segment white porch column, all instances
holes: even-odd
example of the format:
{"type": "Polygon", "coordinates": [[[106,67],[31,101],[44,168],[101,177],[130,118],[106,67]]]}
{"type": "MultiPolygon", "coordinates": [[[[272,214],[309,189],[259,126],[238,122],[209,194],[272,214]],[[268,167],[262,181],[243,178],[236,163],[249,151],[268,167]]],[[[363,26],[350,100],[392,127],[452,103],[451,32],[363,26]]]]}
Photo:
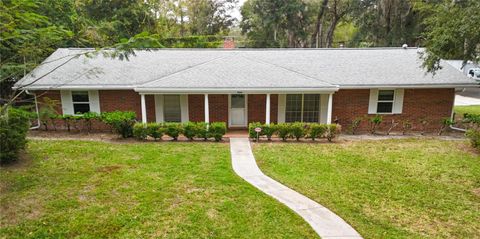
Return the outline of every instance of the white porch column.
{"type": "Polygon", "coordinates": [[[270,123],[270,94],[266,94],[266,118],[265,122],[268,126],[270,123]]]}
{"type": "Polygon", "coordinates": [[[145,96],[144,94],[141,94],[141,107],[142,119],[142,123],[147,123],[146,107],[145,96]]]}
{"type": "Polygon", "coordinates": [[[333,93],[330,93],[328,99],[327,116],[327,124],[331,124],[332,122],[332,107],[333,93]]]}
{"type": "Polygon", "coordinates": [[[209,122],[209,105],[208,94],[205,94],[204,97],[204,107],[205,121],[208,125],[209,122]]]}

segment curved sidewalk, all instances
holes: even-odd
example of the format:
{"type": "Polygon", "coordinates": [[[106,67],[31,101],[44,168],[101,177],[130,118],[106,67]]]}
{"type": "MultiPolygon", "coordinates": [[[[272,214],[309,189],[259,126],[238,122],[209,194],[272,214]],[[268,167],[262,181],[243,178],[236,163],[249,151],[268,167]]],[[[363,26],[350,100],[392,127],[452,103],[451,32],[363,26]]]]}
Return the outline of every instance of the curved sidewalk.
{"type": "Polygon", "coordinates": [[[357,239],[362,238],[351,226],[338,216],[326,208],[314,201],[272,179],[261,172],[257,165],[252,152],[248,138],[230,138],[230,148],[231,152],[233,169],[239,176],[265,193],[273,197],[293,210],[311,225],[311,226],[321,238],[353,238],[357,239]]]}

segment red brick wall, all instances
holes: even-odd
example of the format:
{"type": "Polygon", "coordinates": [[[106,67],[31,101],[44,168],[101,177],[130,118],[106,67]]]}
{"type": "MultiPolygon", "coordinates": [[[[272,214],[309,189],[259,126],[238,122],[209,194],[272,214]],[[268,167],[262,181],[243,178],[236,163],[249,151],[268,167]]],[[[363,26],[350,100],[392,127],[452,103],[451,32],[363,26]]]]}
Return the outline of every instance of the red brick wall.
{"type": "MultiPolygon", "coordinates": [[[[248,123],[254,122],[258,122],[265,123],[266,105],[266,94],[249,94],[248,97],[248,123]]],[[[277,121],[278,99],[278,95],[272,94],[270,97],[270,118],[271,122],[276,123],[277,121]]]]}
{"type": "MultiPolygon", "coordinates": [[[[402,114],[387,115],[383,115],[383,122],[379,130],[385,130],[389,125],[392,119],[398,122],[404,120],[408,120],[413,123],[414,130],[421,130],[419,119],[426,118],[431,122],[428,126],[428,131],[437,130],[441,125],[441,119],[450,117],[454,101],[454,89],[405,89],[402,114]]],[[[333,105],[332,120],[337,119],[340,124],[347,128],[351,125],[351,123],[355,118],[365,116],[370,117],[374,115],[368,115],[369,95],[370,90],[366,89],[364,90],[340,90],[333,95],[333,105]]],[[[367,130],[369,127],[367,120],[363,120],[360,130],[367,130]]],[[[398,125],[394,131],[401,131],[401,125],[398,125]]]]}
{"type": "MultiPolygon", "coordinates": [[[[141,96],[136,92],[132,90],[103,90],[99,92],[100,108],[102,112],[108,112],[117,110],[124,111],[133,111],[136,113],[138,121],[142,119],[141,111],[141,96]]],[[[145,98],[146,101],[147,119],[148,122],[155,122],[155,103],[153,95],[146,95],[145,98]]]]}
{"type": "MultiPolygon", "coordinates": [[[[224,122],[228,124],[228,95],[224,94],[209,94],[209,118],[210,122],[224,122]]],[[[189,113],[189,120],[195,122],[202,122],[205,120],[204,113],[204,95],[197,94],[197,95],[188,95],[189,113]]]]}
{"type": "Polygon", "coordinates": [[[204,115],[204,95],[197,94],[195,95],[190,94],[189,96],[188,94],[188,103],[189,121],[196,122],[202,122],[205,120],[204,115]]]}
{"type": "Polygon", "coordinates": [[[209,95],[209,118],[210,122],[224,122],[228,124],[228,99],[229,95],[225,94],[211,94],[213,95],[209,95]]]}

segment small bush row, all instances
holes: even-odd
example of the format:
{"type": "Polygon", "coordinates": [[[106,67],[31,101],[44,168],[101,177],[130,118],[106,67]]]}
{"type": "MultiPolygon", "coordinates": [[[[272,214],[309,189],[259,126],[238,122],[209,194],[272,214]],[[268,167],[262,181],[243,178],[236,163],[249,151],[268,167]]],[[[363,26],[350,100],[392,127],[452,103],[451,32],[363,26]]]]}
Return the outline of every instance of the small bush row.
{"type": "Polygon", "coordinates": [[[325,138],[330,142],[337,137],[341,130],[341,126],[337,124],[304,123],[300,122],[290,123],[268,124],[264,124],[256,122],[254,123],[250,123],[248,129],[250,138],[257,138],[257,133],[254,128],[261,128],[261,132],[258,133],[258,136],[265,136],[269,141],[273,135],[276,135],[284,141],[290,138],[296,139],[297,141],[303,138],[309,138],[313,140],[321,138],[325,138]]]}
{"type": "MultiPolygon", "coordinates": [[[[396,128],[400,127],[403,135],[407,134],[411,130],[414,128],[414,123],[416,124],[415,127],[420,130],[420,132],[423,136],[426,132],[428,127],[433,121],[425,117],[414,120],[402,119],[404,120],[393,120],[385,121],[382,115],[374,115],[370,117],[368,116],[358,117],[353,120],[350,125],[349,128],[350,133],[356,134],[359,127],[362,122],[367,122],[369,126],[369,130],[371,134],[377,134],[378,129],[383,123],[386,127],[386,135],[388,135],[396,128]]],[[[437,133],[438,135],[442,135],[448,127],[456,123],[452,119],[448,118],[444,118],[440,120],[440,126],[437,133]]]]}
{"type": "Polygon", "coordinates": [[[226,133],[226,124],[223,122],[214,122],[209,124],[202,122],[189,122],[185,123],[138,123],[134,124],[133,129],[133,136],[140,140],[146,140],[149,136],[155,140],[161,139],[162,135],[166,135],[170,137],[176,141],[181,134],[190,140],[194,140],[196,138],[207,140],[208,138],[212,138],[217,142],[221,140],[226,133]]]}

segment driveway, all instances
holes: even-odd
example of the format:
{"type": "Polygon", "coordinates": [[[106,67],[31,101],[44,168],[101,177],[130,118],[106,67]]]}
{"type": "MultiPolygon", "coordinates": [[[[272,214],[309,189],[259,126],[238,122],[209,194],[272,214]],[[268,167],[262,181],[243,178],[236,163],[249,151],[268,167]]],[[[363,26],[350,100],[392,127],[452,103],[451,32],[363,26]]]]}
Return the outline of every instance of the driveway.
{"type": "Polygon", "coordinates": [[[456,93],[455,102],[455,106],[477,105],[480,105],[480,88],[470,88],[466,89],[462,92],[458,92],[456,93]]]}

